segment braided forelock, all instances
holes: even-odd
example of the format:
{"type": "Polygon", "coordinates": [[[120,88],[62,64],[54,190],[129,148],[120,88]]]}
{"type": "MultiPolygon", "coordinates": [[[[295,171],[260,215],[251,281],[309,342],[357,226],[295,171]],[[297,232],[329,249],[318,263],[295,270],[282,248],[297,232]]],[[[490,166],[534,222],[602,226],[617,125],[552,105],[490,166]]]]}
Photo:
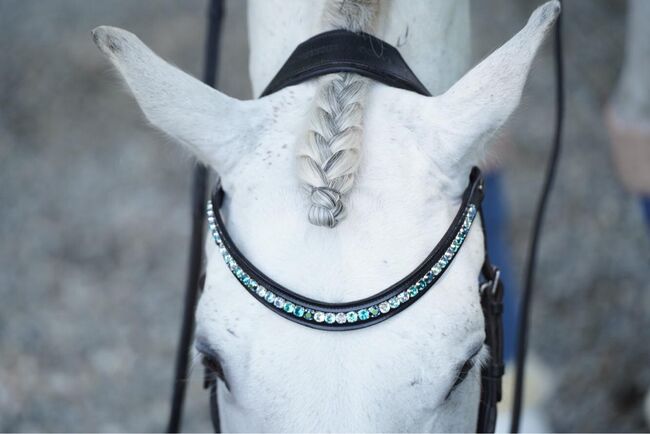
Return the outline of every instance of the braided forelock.
{"type": "MultiPolygon", "coordinates": [[[[335,227],[345,216],[344,196],[352,189],[359,164],[363,129],[362,125],[363,109],[369,80],[364,77],[350,73],[337,73],[321,78],[310,120],[310,126],[305,139],[298,146],[298,165],[300,178],[308,189],[311,203],[308,215],[310,223],[320,226],[335,227]]],[[[370,32],[378,10],[378,0],[331,0],[326,6],[323,19],[326,29],[342,28],[357,32],[361,31],[370,32]]]]}

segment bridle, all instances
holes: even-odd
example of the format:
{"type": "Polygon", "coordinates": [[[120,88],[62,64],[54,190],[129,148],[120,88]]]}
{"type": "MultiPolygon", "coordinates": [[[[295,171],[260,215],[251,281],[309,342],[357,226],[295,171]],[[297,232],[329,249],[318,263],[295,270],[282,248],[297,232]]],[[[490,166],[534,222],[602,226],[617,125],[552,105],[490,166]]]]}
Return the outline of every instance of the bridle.
{"type": "MultiPolygon", "coordinates": [[[[501,400],[503,365],[503,286],[499,270],[490,262],[487,252],[487,239],[481,205],[484,194],[484,184],[479,168],[473,168],[457,214],[442,238],[425,260],[410,274],[390,287],[366,299],[340,304],[327,303],[307,298],[286,288],[264,275],[239,251],[227,232],[219,211],[225,193],[219,184],[215,187],[206,210],[210,233],[227,266],[243,288],[264,306],[280,316],[304,326],[325,331],[349,331],[377,324],[405,310],[424,295],[444,273],[462,246],[476,216],[482,216],[485,254],[479,277],[478,287],[485,324],[485,343],[491,356],[481,370],[481,391],[476,432],[495,432],[497,403],[501,400]]],[[[431,96],[394,47],[372,35],[341,30],[333,30],[315,36],[299,45],[261,95],[265,96],[282,89],[322,75],[339,72],[353,72],[390,86],[431,96]]],[[[192,244],[186,301],[176,366],[176,377],[168,432],[179,432],[188,366],[188,358],[194,324],[194,311],[205,277],[202,267],[203,235],[203,203],[206,193],[207,172],[202,167],[195,173],[193,202],[195,211],[193,223],[192,244]]],[[[560,25],[558,21],[556,35],[558,86],[558,115],[553,156],[538,209],[532,246],[527,266],[521,323],[519,328],[518,367],[512,430],[517,432],[522,400],[524,361],[536,247],[546,202],[552,181],[559,151],[562,115],[562,83],[560,25]]],[[[213,85],[216,68],[218,27],[223,11],[221,1],[211,0],[205,81],[213,85]]],[[[205,387],[210,389],[210,409],[215,432],[220,432],[217,392],[217,379],[206,376],[205,387]]]]}

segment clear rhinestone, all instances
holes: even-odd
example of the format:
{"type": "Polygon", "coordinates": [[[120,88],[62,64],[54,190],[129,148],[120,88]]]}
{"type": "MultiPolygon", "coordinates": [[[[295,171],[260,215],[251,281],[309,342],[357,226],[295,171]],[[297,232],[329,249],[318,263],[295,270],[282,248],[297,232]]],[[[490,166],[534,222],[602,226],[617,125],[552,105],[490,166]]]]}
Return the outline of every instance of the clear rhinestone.
{"type": "Polygon", "coordinates": [[[268,291],[267,292],[264,298],[267,302],[272,303],[275,301],[276,297],[272,292],[268,291]]]}
{"type": "Polygon", "coordinates": [[[329,324],[333,324],[334,323],[336,319],[336,315],[333,313],[330,312],[325,314],[325,322],[329,324]]]}
{"type": "Polygon", "coordinates": [[[268,291],[267,290],[266,288],[262,286],[258,286],[256,290],[257,295],[261,297],[265,297],[266,296],[268,291]]]}
{"type": "Polygon", "coordinates": [[[379,309],[381,313],[387,313],[390,309],[390,304],[387,302],[383,302],[379,304],[379,309]]]}
{"type": "Polygon", "coordinates": [[[274,306],[278,308],[283,308],[285,303],[285,301],[283,298],[279,297],[275,299],[274,306]]]}
{"type": "Polygon", "coordinates": [[[442,268],[439,264],[435,264],[432,268],[431,270],[435,277],[441,273],[442,269],[442,268]]]}
{"type": "Polygon", "coordinates": [[[442,268],[446,267],[448,263],[448,261],[443,255],[443,257],[439,259],[438,263],[441,267],[442,268]]]}
{"type": "Polygon", "coordinates": [[[408,301],[410,297],[408,293],[405,291],[404,291],[399,294],[398,294],[397,298],[400,303],[404,303],[408,301]]]}
{"type": "Polygon", "coordinates": [[[323,312],[317,311],[314,315],[314,320],[319,323],[322,323],[325,319],[325,315],[323,312]]]}
{"type": "Polygon", "coordinates": [[[336,322],[340,324],[344,324],[347,320],[346,315],[345,313],[338,313],[335,318],[336,322]]]}
{"type": "Polygon", "coordinates": [[[358,319],[364,321],[362,320],[367,320],[370,316],[369,310],[367,309],[362,309],[358,311],[358,319]]]}
{"type": "Polygon", "coordinates": [[[396,308],[400,305],[400,301],[396,298],[398,297],[394,297],[390,299],[389,300],[388,302],[391,308],[396,308]]]}
{"type": "Polygon", "coordinates": [[[451,260],[453,257],[453,253],[452,253],[448,251],[444,254],[444,258],[448,261],[452,261],[451,260]]]}

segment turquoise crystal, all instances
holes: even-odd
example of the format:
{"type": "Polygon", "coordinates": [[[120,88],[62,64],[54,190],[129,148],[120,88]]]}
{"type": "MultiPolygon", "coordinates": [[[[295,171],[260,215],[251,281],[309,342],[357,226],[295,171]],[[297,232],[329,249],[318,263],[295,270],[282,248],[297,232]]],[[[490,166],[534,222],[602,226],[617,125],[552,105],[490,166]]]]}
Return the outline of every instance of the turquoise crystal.
{"type": "Polygon", "coordinates": [[[264,298],[267,302],[272,303],[275,301],[276,296],[271,292],[267,292],[264,298]]]}
{"type": "Polygon", "coordinates": [[[285,302],[284,307],[283,305],[283,310],[288,313],[293,313],[295,308],[295,306],[293,303],[289,302],[285,302]]]}
{"type": "Polygon", "coordinates": [[[330,312],[325,314],[325,322],[329,324],[333,324],[334,323],[336,319],[336,315],[335,314],[330,312]]]}
{"type": "Polygon", "coordinates": [[[358,318],[358,316],[357,312],[351,311],[346,314],[347,320],[347,322],[352,323],[356,322],[358,318]]]}
{"type": "Polygon", "coordinates": [[[305,309],[301,306],[297,305],[294,307],[293,314],[294,316],[299,317],[303,317],[305,313],[305,309]]]}
{"type": "Polygon", "coordinates": [[[408,292],[411,297],[415,297],[418,293],[419,292],[418,288],[414,285],[408,289],[408,292]]]}
{"type": "Polygon", "coordinates": [[[367,320],[370,316],[369,310],[367,309],[362,309],[358,311],[358,319],[364,321],[362,320],[367,320]]]}

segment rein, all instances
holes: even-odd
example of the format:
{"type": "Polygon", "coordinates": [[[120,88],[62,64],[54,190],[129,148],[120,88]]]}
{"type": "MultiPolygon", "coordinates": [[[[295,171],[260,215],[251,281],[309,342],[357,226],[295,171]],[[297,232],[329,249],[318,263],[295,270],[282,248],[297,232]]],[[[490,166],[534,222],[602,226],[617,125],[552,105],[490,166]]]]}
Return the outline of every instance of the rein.
{"type": "MultiPolygon", "coordinates": [[[[207,210],[211,234],[235,277],[262,304],[285,318],[306,326],[323,330],[351,330],[372,325],[406,309],[434,284],[460,248],[476,215],[482,215],[481,203],[484,188],[480,170],[474,168],[457,215],[442,239],[420,266],[401,281],[370,298],[340,305],[329,304],[306,298],[277,284],[263,274],[240,253],[228,235],[218,210],[225,194],[217,184],[207,210]]],[[[369,34],[335,30],[317,35],[299,45],[261,95],[265,96],[288,86],[295,85],[315,77],[336,72],[353,72],[391,86],[431,96],[393,46],[369,34]]],[[[477,432],[495,432],[498,403],[501,399],[503,366],[503,286],[498,268],[493,266],[487,254],[487,234],[483,226],[485,255],[479,278],[479,290],[485,322],[485,341],[491,356],[481,371],[481,394],[478,412],[477,432]]],[[[205,279],[203,253],[203,206],[206,196],[207,170],[202,166],[197,166],[194,176],[192,205],[193,215],[190,257],[182,326],[177,355],[172,406],[167,432],[180,432],[182,411],[188,374],[189,356],[194,325],[194,311],[205,279]]],[[[517,373],[511,432],[518,432],[523,397],[523,379],[536,252],[547,200],[554,177],[560,149],[563,114],[563,79],[560,22],[559,17],[556,26],[555,53],[557,89],[557,114],[553,149],[536,215],[532,241],[527,260],[525,284],[518,335],[517,373]]],[[[214,87],[215,81],[221,20],[223,15],[223,0],[211,0],[210,4],[204,82],[214,87]]],[[[210,389],[210,409],[215,432],[220,432],[216,381],[205,378],[204,387],[210,389]]]]}

